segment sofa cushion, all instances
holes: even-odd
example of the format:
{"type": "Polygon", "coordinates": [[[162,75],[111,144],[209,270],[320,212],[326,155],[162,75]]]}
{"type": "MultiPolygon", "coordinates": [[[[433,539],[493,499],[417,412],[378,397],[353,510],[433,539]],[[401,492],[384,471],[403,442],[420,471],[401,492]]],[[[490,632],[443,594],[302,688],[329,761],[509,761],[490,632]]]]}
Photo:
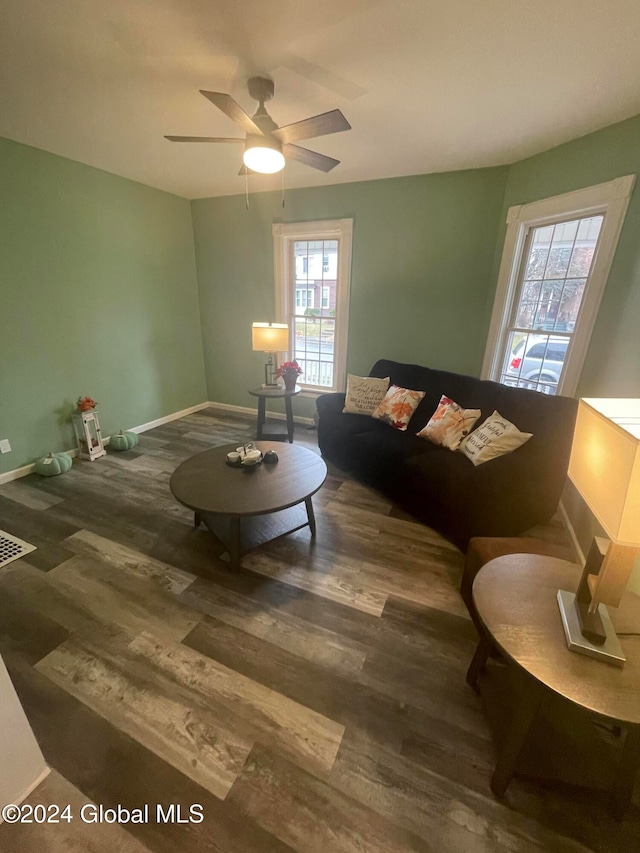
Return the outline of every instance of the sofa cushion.
{"type": "Polygon", "coordinates": [[[403,479],[406,492],[420,504],[442,503],[462,508],[467,487],[474,474],[474,467],[470,461],[460,454],[451,452],[445,448],[425,442],[421,443],[432,451],[424,454],[415,454],[405,460],[402,471],[397,473],[403,479]]]}
{"type": "Polygon", "coordinates": [[[392,384],[382,400],[371,416],[375,419],[379,419],[398,430],[405,431],[418,405],[425,396],[425,392],[402,387],[392,384]]]}
{"type": "Polygon", "coordinates": [[[424,454],[436,449],[436,445],[423,441],[413,434],[395,429],[383,423],[383,429],[369,430],[354,436],[350,446],[355,459],[362,460],[367,460],[378,465],[388,462],[395,464],[400,459],[424,454]]]}
{"type": "Polygon", "coordinates": [[[465,409],[450,398],[443,394],[436,410],[424,428],[417,433],[418,437],[423,438],[451,450],[456,450],[472,428],[481,415],[481,409],[465,409]]]}
{"type": "Polygon", "coordinates": [[[481,381],[474,377],[408,364],[403,364],[383,359],[375,363],[370,375],[381,377],[390,376],[391,383],[414,389],[425,391],[425,395],[410,421],[408,429],[416,433],[424,428],[435,411],[442,395],[448,396],[464,408],[480,408],[484,417],[490,415],[494,408],[483,407],[477,400],[476,390],[481,381]]]}
{"type": "Polygon", "coordinates": [[[521,432],[515,425],[495,411],[492,415],[488,418],[461,443],[460,452],[469,459],[476,466],[516,450],[533,437],[531,433],[521,432]]]}
{"type": "Polygon", "coordinates": [[[385,396],[388,390],[390,382],[389,377],[382,378],[372,377],[362,377],[350,374],[347,378],[347,387],[343,412],[348,413],[371,416],[385,396]]]}

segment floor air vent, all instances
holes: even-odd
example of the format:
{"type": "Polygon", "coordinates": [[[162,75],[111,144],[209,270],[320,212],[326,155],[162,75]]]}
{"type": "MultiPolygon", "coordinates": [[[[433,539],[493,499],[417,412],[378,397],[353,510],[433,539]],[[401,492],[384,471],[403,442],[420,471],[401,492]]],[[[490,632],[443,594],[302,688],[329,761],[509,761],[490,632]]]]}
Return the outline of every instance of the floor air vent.
{"type": "Polygon", "coordinates": [[[36,550],[36,547],[4,531],[0,530],[0,568],[32,551],[36,550]]]}

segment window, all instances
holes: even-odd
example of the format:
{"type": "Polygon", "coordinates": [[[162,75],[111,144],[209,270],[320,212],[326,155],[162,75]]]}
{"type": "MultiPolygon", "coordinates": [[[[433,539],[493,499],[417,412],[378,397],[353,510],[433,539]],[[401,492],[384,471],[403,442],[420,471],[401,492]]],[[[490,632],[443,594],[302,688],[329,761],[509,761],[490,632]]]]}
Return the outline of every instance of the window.
{"type": "Polygon", "coordinates": [[[277,224],[273,226],[276,298],[276,314],[279,322],[287,322],[290,330],[290,357],[297,360],[303,371],[298,383],[305,389],[312,392],[344,390],[345,382],[351,252],[352,219],[306,223],[277,224]]]}
{"type": "Polygon", "coordinates": [[[627,176],[601,185],[510,209],[497,290],[482,375],[511,386],[528,388],[550,394],[561,393],[571,395],[575,393],[585,354],[615,250],[635,176],[627,176]]]}
{"type": "Polygon", "coordinates": [[[312,289],[302,289],[296,288],[295,299],[296,309],[314,308],[314,293],[312,289]]]}

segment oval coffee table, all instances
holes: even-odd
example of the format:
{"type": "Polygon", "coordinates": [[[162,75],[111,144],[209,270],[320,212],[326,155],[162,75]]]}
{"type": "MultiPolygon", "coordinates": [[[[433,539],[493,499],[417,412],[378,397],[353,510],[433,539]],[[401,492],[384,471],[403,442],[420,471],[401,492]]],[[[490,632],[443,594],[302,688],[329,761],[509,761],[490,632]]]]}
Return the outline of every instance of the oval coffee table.
{"type": "Polygon", "coordinates": [[[235,449],[235,445],[219,446],[203,452],[183,462],[171,475],[170,488],[174,496],[180,503],[194,511],[194,524],[204,523],[222,545],[228,554],[231,567],[237,570],[244,554],[263,543],[308,526],[313,539],[317,533],[311,497],[322,487],[327,475],[327,468],[321,456],[306,448],[277,442],[261,441],[255,444],[264,454],[268,450],[276,450],[279,462],[271,465],[263,464],[254,469],[230,466],[225,462],[226,454],[235,449]]]}

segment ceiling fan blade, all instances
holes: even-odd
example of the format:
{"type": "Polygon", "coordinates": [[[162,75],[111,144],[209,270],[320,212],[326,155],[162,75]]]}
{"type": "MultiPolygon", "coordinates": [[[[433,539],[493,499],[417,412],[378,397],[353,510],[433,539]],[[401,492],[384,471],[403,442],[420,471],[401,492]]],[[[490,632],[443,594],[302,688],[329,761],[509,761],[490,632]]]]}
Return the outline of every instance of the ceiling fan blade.
{"type": "Polygon", "coordinates": [[[282,150],[285,158],[290,158],[327,173],[340,163],[340,161],[327,156],[296,145],[288,144],[284,144],[282,150]]]}
{"type": "Polygon", "coordinates": [[[223,93],[211,92],[200,89],[200,93],[223,112],[247,133],[254,134],[263,135],[262,131],[259,127],[253,120],[230,95],[223,93]]]}
{"type": "Polygon", "coordinates": [[[299,140],[308,139],[351,129],[351,126],[339,109],[331,111],[279,128],[271,134],[283,143],[291,143],[299,140]]]}
{"type": "Polygon", "coordinates": [[[245,139],[239,138],[204,137],[165,135],[165,139],[174,142],[193,142],[197,143],[201,142],[210,143],[245,143],[245,139]]]}
{"type": "Polygon", "coordinates": [[[238,173],[239,176],[243,176],[247,174],[251,175],[252,174],[258,174],[258,173],[251,169],[250,169],[243,164],[240,169],[238,173]]]}

